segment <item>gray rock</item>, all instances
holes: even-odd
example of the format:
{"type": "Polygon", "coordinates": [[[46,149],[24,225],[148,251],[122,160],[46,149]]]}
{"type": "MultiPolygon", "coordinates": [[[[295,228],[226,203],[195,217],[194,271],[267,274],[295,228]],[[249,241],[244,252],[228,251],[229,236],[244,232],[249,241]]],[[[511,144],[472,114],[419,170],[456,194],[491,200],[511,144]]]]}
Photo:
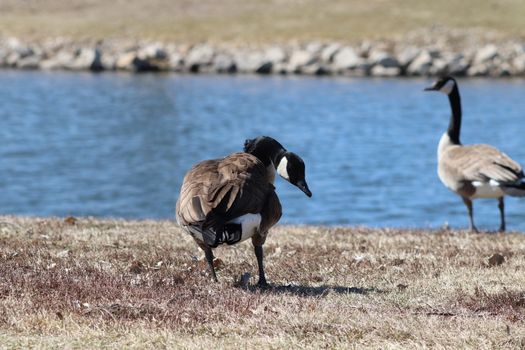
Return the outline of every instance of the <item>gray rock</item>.
{"type": "Polygon", "coordinates": [[[0,49],[0,67],[2,67],[6,66],[7,51],[5,49],[1,48],[0,49]]]}
{"type": "Polygon", "coordinates": [[[102,66],[103,70],[115,70],[116,68],[117,57],[114,53],[103,52],[100,59],[100,62],[102,66]]]}
{"type": "Polygon", "coordinates": [[[182,72],[184,69],[184,57],[181,53],[177,51],[174,51],[170,53],[168,63],[169,61],[169,69],[175,72],[182,72]]]}
{"type": "Polygon", "coordinates": [[[154,60],[150,60],[139,57],[138,52],[127,52],[118,57],[115,64],[115,68],[118,70],[122,70],[138,72],[144,72],[165,70],[169,69],[169,62],[166,60],[162,60],[158,61],[154,60]]]}
{"type": "Polygon", "coordinates": [[[448,66],[448,61],[443,58],[435,58],[437,59],[433,59],[431,67],[429,69],[428,74],[433,76],[437,76],[446,75],[448,72],[449,67],[448,66]]]}
{"type": "Polygon", "coordinates": [[[467,71],[466,74],[471,77],[487,76],[489,72],[489,68],[488,64],[484,63],[478,63],[470,66],[467,71]]]}
{"type": "Polygon", "coordinates": [[[470,65],[469,60],[462,54],[451,54],[444,55],[444,58],[447,62],[448,69],[448,74],[456,76],[465,76],[470,65]]]}
{"type": "Polygon", "coordinates": [[[269,74],[272,72],[273,64],[270,62],[263,62],[255,71],[255,73],[260,74],[269,74]]]}
{"type": "Polygon", "coordinates": [[[213,69],[218,73],[235,73],[237,69],[236,65],[232,57],[229,55],[225,53],[218,53],[214,58],[213,65],[213,69]]]}
{"type": "Polygon", "coordinates": [[[408,75],[428,75],[432,66],[433,58],[428,50],[422,50],[419,54],[409,65],[406,70],[408,75]]]}
{"type": "Polygon", "coordinates": [[[498,49],[495,45],[491,44],[489,44],[478,50],[475,55],[473,63],[474,64],[484,63],[490,61],[494,59],[498,56],[498,49]]]}
{"type": "Polygon", "coordinates": [[[512,65],[515,73],[519,75],[521,75],[525,74],[525,53],[524,53],[515,57],[512,61],[512,65]]]}
{"type": "Polygon", "coordinates": [[[489,75],[493,77],[507,77],[511,76],[513,72],[513,68],[510,63],[506,62],[499,62],[498,64],[492,67],[489,71],[489,75]]]}
{"type": "Polygon", "coordinates": [[[333,65],[336,70],[357,69],[363,69],[367,65],[365,60],[357,54],[353,48],[349,47],[344,47],[336,53],[333,59],[333,65]]]}
{"type": "Polygon", "coordinates": [[[320,53],[320,58],[321,62],[326,63],[332,63],[334,58],[334,57],[341,48],[341,44],[337,43],[332,43],[323,48],[321,52],[320,53]]]}
{"type": "Polygon", "coordinates": [[[265,51],[264,56],[264,60],[270,62],[275,65],[276,64],[284,62],[287,60],[287,55],[284,49],[280,47],[276,46],[272,46],[265,51]]]}
{"type": "Polygon", "coordinates": [[[415,47],[411,46],[410,47],[406,47],[400,50],[399,54],[397,55],[397,59],[401,67],[405,68],[406,69],[419,54],[420,54],[421,50],[415,47]]]}
{"type": "Polygon", "coordinates": [[[189,52],[185,60],[185,64],[188,69],[193,72],[199,72],[204,68],[212,65],[215,52],[214,48],[207,44],[198,45],[193,47],[189,52]]]}
{"type": "Polygon", "coordinates": [[[387,67],[380,65],[376,65],[372,67],[370,74],[375,77],[394,77],[399,76],[403,73],[400,67],[387,67]]]}
{"type": "Polygon", "coordinates": [[[386,68],[399,67],[400,65],[397,59],[392,55],[384,51],[378,51],[372,50],[369,56],[368,62],[373,65],[377,65],[382,66],[386,68]]]}
{"type": "Polygon", "coordinates": [[[162,44],[158,43],[153,43],[155,44],[150,44],[146,46],[139,50],[138,56],[140,59],[147,60],[167,60],[168,58],[168,54],[162,44]]]}
{"type": "Polygon", "coordinates": [[[294,51],[291,56],[288,63],[288,68],[287,70],[291,73],[300,73],[305,66],[314,64],[317,61],[314,53],[304,50],[300,50],[298,51],[294,51]]]}
{"type": "Polygon", "coordinates": [[[78,51],[76,56],[69,62],[64,65],[64,68],[71,70],[80,71],[90,70],[95,71],[99,71],[103,69],[103,66],[101,60],[101,54],[99,50],[95,48],[83,48],[78,51]]]}
{"type": "Polygon", "coordinates": [[[288,74],[287,67],[288,69],[288,64],[284,62],[280,62],[282,63],[277,63],[272,65],[272,73],[277,74],[285,75],[288,74]]]}
{"type": "Polygon", "coordinates": [[[74,61],[75,57],[74,53],[68,50],[63,50],[58,52],[55,56],[50,57],[40,63],[40,68],[47,70],[53,70],[66,69],[69,64],[74,61]]]}
{"type": "Polygon", "coordinates": [[[40,57],[36,55],[32,55],[19,59],[17,63],[17,68],[26,70],[30,70],[39,69],[40,67],[41,57],[40,57]]]}
{"type": "Polygon", "coordinates": [[[235,54],[234,58],[238,71],[244,73],[265,73],[270,72],[272,67],[272,63],[265,59],[265,55],[258,51],[245,52],[243,51],[235,54]]]}
{"type": "Polygon", "coordinates": [[[324,45],[322,43],[318,42],[309,42],[304,50],[314,55],[318,56],[323,49],[324,45]]]}
{"type": "Polygon", "coordinates": [[[130,71],[134,69],[133,62],[137,57],[137,53],[135,52],[126,52],[124,53],[119,55],[116,60],[115,63],[115,68],[118,70],[125,70],[130,71]]]}

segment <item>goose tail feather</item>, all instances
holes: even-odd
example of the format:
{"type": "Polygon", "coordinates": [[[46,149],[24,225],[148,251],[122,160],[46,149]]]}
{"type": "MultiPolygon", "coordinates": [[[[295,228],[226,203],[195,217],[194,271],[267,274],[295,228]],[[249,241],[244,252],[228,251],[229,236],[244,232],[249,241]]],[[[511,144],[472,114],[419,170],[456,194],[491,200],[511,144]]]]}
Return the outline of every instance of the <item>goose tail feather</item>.
{"type": "Polygon", "coordinates": [[[511,184],[507,184],[502,188],[505,193],[511,196],[518,197],[525,197],[525,177],[524,177],[515,183],[511,184]]]}

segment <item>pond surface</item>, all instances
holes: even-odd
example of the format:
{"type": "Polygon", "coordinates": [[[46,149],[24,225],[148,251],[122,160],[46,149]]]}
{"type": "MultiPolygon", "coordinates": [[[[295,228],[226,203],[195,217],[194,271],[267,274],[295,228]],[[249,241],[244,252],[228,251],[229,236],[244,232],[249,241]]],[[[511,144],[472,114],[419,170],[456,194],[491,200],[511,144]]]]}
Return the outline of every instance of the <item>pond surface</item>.
{"type": "MultiPolygon", "coordinates": [[[[291,77],[145,75],[0,71],[0,213],[39,216],[86,216],[136,218],[173,218],[175,203],[183,176],[191,165],[201,160],[220,157],[241,150],[245,139],[264,134],[275,137],[289,150],[296,152],[305,160],[309,186],[314,195],[310,198],[280,178],[275,183],[285,212],[280,223],[412,227],[439,227],[447,222],[453,227],[467,227],[466,210],[460,198],[448,191],[439,181],[436,171],[436,149],[440,137],[447,127],[450,109],[445,95],[421,92],[432,81],[424,79],[376,79],[291,77]]],[[[463,143],[490,143],[500,148],[520,163],[525,165],[525,80],[460,80],[464,115],[462,138],[463,143]]],[[[474,206],[477,227],[492,230],[500,226],[496,200],[476,200],[474,206]]],[[[508,229],[525,231],[525,199],[508,198],[506,207],[508,229]]]]}

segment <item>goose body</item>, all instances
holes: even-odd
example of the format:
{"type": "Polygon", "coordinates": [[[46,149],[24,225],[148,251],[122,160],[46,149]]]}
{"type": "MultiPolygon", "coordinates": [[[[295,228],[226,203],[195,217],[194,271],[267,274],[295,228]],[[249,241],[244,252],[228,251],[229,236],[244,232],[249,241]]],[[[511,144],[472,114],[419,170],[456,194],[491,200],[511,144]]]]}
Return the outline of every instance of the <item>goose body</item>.
{"type": "Polygon", "coordinates": [[[450,190],[461,196],[468,210],[471,230],[477,231],[473,218],[472,200],[479,198],[493,198],[498,199],[501,220],[500,231],[505,231],[504,200],[504,195],[519,196],[525,196],[525,177],[521,166],[504,153],[492,146],[484,144],[462,145],[459,138],[461,125],[461,108],[459,90],[456,82],[451,76],[436,81],[433,86],[426,89],[428,91],[439,91],[448,95],[452,111],[448,130],[441,137],[438,147],[438,175],[442,183],[450,190]]]}
{"type": "Polygon", "coordinates": [[[185,175],[176,207],[177,222],[191,235],[199,246],[204,250],[213,278],[217,280],[213,264],[213,256],[212,249],[221,244],[232,245],[251,238],[259,266],[259,284],[266,285],[263,264],[263,252],[262,248],[270,228],[278,222],[282,214],[282,208],[273,184],[276,172],[310,197],[311,193],[305,181],[303,161],[295,154],[287,151],[275,140],[269,137],[261,137],[246,141],[244,152],[235,153],[221,159],[207,160],[196,164],[185,175]]]}
{"type": "Polygon", "coordinates": [[[273,175],[258,158],[248,153],[235,153],[222,159],[210,160],[199,163],[192,168],[185,176],[176,208],[178,223],[188,231],[197,242],[206,244],[213,248],[223,243],[234,244],[252,237],[257,234],[265,235],[268,229],[280,219],[282,213],[281,206],[273,185],[273,175]]]}

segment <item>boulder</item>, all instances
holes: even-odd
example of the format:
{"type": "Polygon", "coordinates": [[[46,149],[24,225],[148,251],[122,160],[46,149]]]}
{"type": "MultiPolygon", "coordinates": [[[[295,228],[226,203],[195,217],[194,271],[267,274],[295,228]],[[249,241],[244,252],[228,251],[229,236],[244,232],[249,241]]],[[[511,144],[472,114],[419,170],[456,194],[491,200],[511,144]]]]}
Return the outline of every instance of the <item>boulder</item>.
{"type": "Polygon", "coordinates": [[[466,75],[472,77],[487,76],[489,72],[489,67],[487,63],[476,63],[478,64],[474,64],[469,67],[466,73],[466,75]]]}
{"type": "Polygon", "coordinates": [[[100,59],[100,62],[102,66],[102,70],[115,70],[116,68],[117,57],[114,53],[104,52],[103,52],[100,59]]]}
{"type": "Polygon", "coordinates": [[[408,75],[428,75],[432,66],[433,58],[428,50],[422,50],[418,55],[407,67],[406,71],[408,75]]]}
{"type": "Polygon", "coordinates": [[[287,60],[287,55],[284,49],[278,46],[272,46],[265,51],[264,56],[264,60],[272,63],[273,65],[284,62],[287,60]]]}
{"type": "Polygon", "coordinates": [[[40,67],[41,57],[40,57],[36,55],[32,55],[19,59],[17,63],[17,68],[26,70],[30,70],[39,69],[40,67]]]}
{"type": "Polygon", "coordinates": [[[7,51],[5,49],[1,48],[0,49],[0,67],[2,67],[6,66],[7,51]]]}
{"type": "Polygon", "coordinates": [[[400,67],[400,65],[397,59],[392,55],[384,51],[378,50],[380,51],[373,50],[372,52],[371,50],[369,57],[368,62],[373,65],[377,65],[382,66],[386,68],[391,68],[400,67]]]}
{"type": "Polygon", "coordinates": [[[182,72],[184,69],[184,57],[180,52],[176,51],[169,53],[168,66],[169,64],[169,69],[175,72],[182,72]]]}
{"type": "Polygon", "coordinates": [[[236,65],[231,55],[224,53],[219,53],[214,57],[213,64],[213,70],[218,73],[235,73],[237,69],[236,65]]]}
{"type": "Polygon", "coordinates": [[[72,60],[64,65],[64,68],[71,70],[79,71],[88,70],[95,71],[99,71],[103,69],[103,65],[101,59],[101,55],[100,51],[96,48],[82,48],[76,52],[76,56],[72,58],[72,60]]]}
{"type": "Polygon", "coordinates": [[[137,52],[126,52],[118,56],[115,62],[115,68],[118,70],[125,70],[130,71],[134,69],[133,66],[133,62],[137,56],[137,52]]]}
{"type": "Polygon", "coordinates": [[[209,45],[205,44],[201,44],[193,47],[188,53],[185,60],[185,64],[188,70],[192,72],[198,72],[203,70],[203,68],[208,67],[212,65],[215,54],[214,48],[209,45]]]}
{"type": "Polygon", "coordinates": [[[412,62],[421,52],[422,51],[418,48],[411,46],[403,48],[398,51],[397,59],[399,64],[402,68],[406,69],[412,62]]]}
{"type": "Polygon", "coordinates": [[[326,63],[332,63],[334,58],[334,57],[341,48],[341,44],[337,43],[333,43],[324,47],[320,53],[320,58],[321,62],[326,63]]]}
{"type": "Polygon", "coordinates": [[[288,68],[287,70],[291,73],[300,73],[305,66],[314,64],[317,61],[314,53],[304,50],[297,50],[299,51],[294,51],[290,57],[288,64],[288,68]]]}
{"type": "Polygon", "coordinates": [[[477,51],[474,57],[473,64],[477,64],[484,63],[488,62],[498,57],[498,49],[495,45],[491,44],[490,44],[483,47],[478,50],[477,51]]]}
{"type": "Polygon", "coordinates": [[[388,67],[380,65],[376,65],[374,66],[373,66],[370,72],[371,75],[375,77],[394,77],[399,76],[403,73],[400,67],[388,67]]]}
{"type": "Polygon", "coordinates": [[[139,50],[138,55],[138,57],[144,60],[167,60],[168,58],[168,54],[166,50],[161,43],[154,43],[145,46],[139,50]]]}
{"type": "Polygon", "coordinates": [[[367,62],[363,58],[359,56],[353,48],[349,47],[344,47],[336,53],[333,59],[333,67],[337,70],[348,70],[346,69],[355,70],[362,70],[367,68],[367,62]]]}
{"type": "Polygon", "coordinates": [[[272,62],[268,61],[265,57],[264,53],[257,51],[250,51],[246,52],[241,50],[234,55],[234,60],[236,64],[238,71],[244,73],[267,73],[271,72],[273,66],[272,62]]]}
{"type": "Polygon", "coordinates": [[[450,53],[452,54],[447,54],[442,57],[447,61],[447,68],[448,74],[455,76],[465,76],[470,65],[469,60],[462,54],[456,54],[450,53]]]}
{"type": "Polygon", "coordinates": [[[75,57],[75,53],[67,49],[60,51],[55,55],[45,60],[40,63],[40,68],[46,70],[53,70],[66,69],[69,64],[74,61],[75,57]]]}
{"type": "Polygon", "coordinates": [[[446,75],[448,72],[448,61],[441,57],[439,58],[433,59],[431,67],[429,69],[428,74],[432,76],[439,76],[446,75]]]}
{"type": "Polygon", "coordinates": [[[524,75],[525,73],[525,53],[522,53],[514,58],[512,61],[512,65],[515,73],[519,75],[524,75]]]}

